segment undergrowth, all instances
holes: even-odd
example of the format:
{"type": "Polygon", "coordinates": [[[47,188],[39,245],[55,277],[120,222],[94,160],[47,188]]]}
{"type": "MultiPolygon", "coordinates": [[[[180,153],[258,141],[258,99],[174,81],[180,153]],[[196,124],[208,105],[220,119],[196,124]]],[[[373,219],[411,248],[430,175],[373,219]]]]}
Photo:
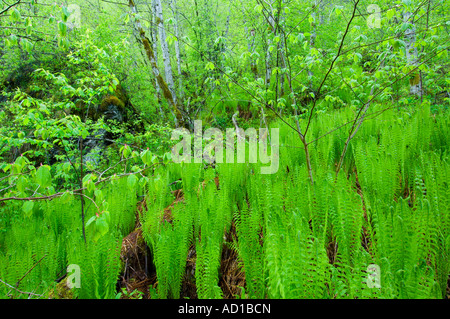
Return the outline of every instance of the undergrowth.
{"type": "MultiPolygon", "coordinates": [[[[449,113],[430,114],[430,107],[426,105],[416,110],[387,110],[374,120],[368,119],[350,144],[341,173],[336,178],[335,171],[348,132],[343,128],[310,144],[315,183],[311,185],[307,172],[304,152],[295,133],[281,122],[271,125],[280,128],[280,164],[277,174],[260,175],[260,167],[264,164],[169,164],[159,167],[150,175],[145,192],[147,209],[140,213],[143,235],[152,252],[157,278],[157,297],[162,298],[180,298],[188,254],[192,248],[195,252],[195,284],[199,298],[223,298],[224,294],[219,285],[221,257],[224,244],[237,251],[240,266],[245,275],[244,298],[445,298],[450,267],[450,232],[448,143],[449,127],[449,113]],[[368,267],[373,264],[380,266],[380,284],[374,288],[368,284],[368,267]]],[[[33,292],[44,297],[56,286],[55,280],[63,275],[68,264],[78,264],[81,270],[81,288],[73,290],[77,298],[115,298],[117,279],[121,271],[120,246],[122,238],[133,229],[135,222],[136,190],[128,188],[125,181],[120,181],[106,191],[112,225],[106,234],[95,242],[87,227],[87,243],[83,240],[79,198],[74,197],[38,203],[29,217],[18,215],[19,204],[11,202],[2,208],[2,223],[4,227],[0,242],[0,278],[17,289],[0,284],[0,295],[4,298],[25,298],[30,296],[17,291],[33,292]]],[[[310,129],[312,140],[320,137],[338,122],[350,121],[354,115],[350,109],[340,109],[331,115],[323,114],[313,121],[310,129]]],[[[93,207],[88,207],[86,219],[96,213],[93,207]]]]}

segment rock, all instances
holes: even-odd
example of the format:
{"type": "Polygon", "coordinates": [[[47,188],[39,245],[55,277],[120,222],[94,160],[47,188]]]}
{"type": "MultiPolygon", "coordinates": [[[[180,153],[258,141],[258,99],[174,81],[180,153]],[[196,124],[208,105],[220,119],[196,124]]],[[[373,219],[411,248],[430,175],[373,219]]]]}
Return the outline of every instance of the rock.
{"type": "Polygon", "coordinates": [[[83,161],[88,167],[92,166],[93,168],[97,168],[100,166],[106,146],[109,144],[106,140],[108,132],[104,129],[99,129],[93,133],[85,139],[83,139],[83,161]]]}
{"type": "Polygon", "coordinates": [[[103,155],[103,151],[104,149],[98,146],[97,146],[93,148],[84,156],[83,157],[83,161],[87,166],[89,170],[90,167],[95,168],[101,167],[100,166],[100,165],[103,155]]]}
{"type": "Polygon", "coordinates": [[[50,290],[48,296],[49,299],[74,299],[74,294],[72,290],[67,286],[67,281],[64,279],[56,285],[54,289],[50,290]]]}
{"type": "Polygon", "coordinates": [[[123,123],[123,115],[122,113],[116,105],[111,104],[106,107],[106,111],[102,114],[104,114],[104,119],[105,121],[112,120],[116,121],[119,123],[123,123]]]}

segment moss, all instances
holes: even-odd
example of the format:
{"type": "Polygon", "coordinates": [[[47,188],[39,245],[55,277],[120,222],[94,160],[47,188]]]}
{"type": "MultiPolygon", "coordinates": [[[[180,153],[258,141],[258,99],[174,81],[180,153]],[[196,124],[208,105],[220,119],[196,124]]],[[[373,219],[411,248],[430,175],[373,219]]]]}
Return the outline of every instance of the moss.
{"type": "Polygon", "coordinates": [[[122,109],[126,106],[125,105],[124,101],[123,101],[116,96],[114,95],[111,95],[104,97],[100,105],[99,110],[102,111],[106,110],[106,107],[109,105],[114,105],[122,109]]]}
{"type": "Polygon", "coordinates": [[[126,105],[128,102],[128,98],[125,92],[125,91],[120,83],[116,86],[116,88],[114,94],[114,95],[126,105]]]}
{"type": "Polygon", "coordinates": [[[63,280],[57,284],[54,289],[50,290],[48,297],[50,299],[75,299],[73,291],[67,286],[66,281],[67,280],[63,280]]]}
{"type": "Polygon", "coordinates": [[[420,82],[420,77],[419,73],[415,73],[417,74],[414,74],[412,78],[410,80],[410,82],[409,80],[411,86],[418,85],[420,82]]]}

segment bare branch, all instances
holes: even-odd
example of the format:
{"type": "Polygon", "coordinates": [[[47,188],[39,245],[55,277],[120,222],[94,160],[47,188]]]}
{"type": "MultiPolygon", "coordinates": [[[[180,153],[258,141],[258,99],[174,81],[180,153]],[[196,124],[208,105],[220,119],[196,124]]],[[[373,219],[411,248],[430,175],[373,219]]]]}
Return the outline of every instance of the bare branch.
{"type": "Polygon", "coordinates": [[[10,5],[6,8],[4,10],[0,11],[0,15],[4,14],[5,13],[12,8],[17,5],[20,4],[21,0],[18,0],[18,1],[10,5]]]}

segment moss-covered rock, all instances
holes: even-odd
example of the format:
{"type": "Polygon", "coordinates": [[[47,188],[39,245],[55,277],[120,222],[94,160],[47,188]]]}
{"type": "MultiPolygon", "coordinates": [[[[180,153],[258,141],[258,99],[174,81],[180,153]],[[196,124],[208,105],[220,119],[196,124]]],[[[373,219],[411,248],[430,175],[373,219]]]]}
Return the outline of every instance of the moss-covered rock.
{"type": "Polygon", "coordinates": [[[74,295],[73,290],[68,287],[67,284],[66,280],[63,279],[63,280],[56,285],[54,289],[50,290],[48,297],[50,299],[75,299],[74,295]]]}

